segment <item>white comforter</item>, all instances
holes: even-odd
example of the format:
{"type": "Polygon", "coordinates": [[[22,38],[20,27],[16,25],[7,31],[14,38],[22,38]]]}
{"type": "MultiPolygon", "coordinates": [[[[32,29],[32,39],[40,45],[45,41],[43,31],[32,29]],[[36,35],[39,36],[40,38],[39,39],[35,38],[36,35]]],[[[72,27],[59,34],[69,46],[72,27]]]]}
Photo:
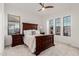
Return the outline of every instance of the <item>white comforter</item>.
{"type": "Polygon", "coordinates": [[[24,38],[24,42],[29,48],[32,53],[36,52],[35,51],[36,46],[36,42],[35,35],[25,35],[24,38]]]}
{"type": "MultiPolygon", "coordinates": [[[[43,36],[43,35],[40,34],[39,35],[26,35],[24,36],[24,42],[26,44],[32,53],[34,53],[36,51],[36,39],[35,36],[43,36]]],[[[45,36],[45,35],[44,36],[45,36]]]]}

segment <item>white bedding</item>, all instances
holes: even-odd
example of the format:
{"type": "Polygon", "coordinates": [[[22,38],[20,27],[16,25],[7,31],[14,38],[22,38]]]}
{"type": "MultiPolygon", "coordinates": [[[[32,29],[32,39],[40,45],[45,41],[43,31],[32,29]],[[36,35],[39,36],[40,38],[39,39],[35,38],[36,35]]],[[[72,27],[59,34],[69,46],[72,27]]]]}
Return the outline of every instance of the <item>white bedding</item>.
{"type": "Polygon", "coordinates": [[[37,36],[41,35],[39,31],[37,30],[28,30],[24,31],[24,42],[28,47],[33,54],[36,50],[35,51],[36,47],[36,40],[35,36],[37,36]]]}
{"type": "MultiPolygon", "coordinates": [[[[24,36],[24,43],[28,46],[29,50],[33,53],[36,51],[36,39],[35,36],[43,36],[43,35],[40,34],[40,35],[26,35],[24,36]]],[[[44,36],[45,36],[45,35],[44,36]]]]}
{"type": "Polygon", "coordinates": [[[32,53],[36,52],[35,51],[36,46],[36,42],[35,35],[25,35],[24,38],[24,42],[29,48],[32,53]]]}

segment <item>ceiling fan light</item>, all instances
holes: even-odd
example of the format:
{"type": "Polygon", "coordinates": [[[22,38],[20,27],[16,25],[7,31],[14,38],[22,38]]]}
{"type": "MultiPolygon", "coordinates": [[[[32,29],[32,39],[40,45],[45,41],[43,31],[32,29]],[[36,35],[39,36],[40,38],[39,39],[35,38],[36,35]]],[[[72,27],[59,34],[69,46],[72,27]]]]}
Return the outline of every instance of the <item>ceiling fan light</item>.
{"type": "Polygon", "coordinates": [[[43,7],[42,10],[43,11],[46,9],[43,7]]]}

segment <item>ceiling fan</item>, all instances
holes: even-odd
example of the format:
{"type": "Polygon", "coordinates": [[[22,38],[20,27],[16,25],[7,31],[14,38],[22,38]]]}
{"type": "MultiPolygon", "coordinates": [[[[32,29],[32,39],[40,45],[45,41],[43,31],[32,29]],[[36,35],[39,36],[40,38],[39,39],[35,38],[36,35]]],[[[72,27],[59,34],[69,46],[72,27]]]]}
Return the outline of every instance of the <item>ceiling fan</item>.
{"type": "Polygon", "coordinates": [[[38,3],[43,7],[37,11],[44,11],[46,9],[50,8],[54,8],[54,6],[45,6],[44,3],[38,3]]]}

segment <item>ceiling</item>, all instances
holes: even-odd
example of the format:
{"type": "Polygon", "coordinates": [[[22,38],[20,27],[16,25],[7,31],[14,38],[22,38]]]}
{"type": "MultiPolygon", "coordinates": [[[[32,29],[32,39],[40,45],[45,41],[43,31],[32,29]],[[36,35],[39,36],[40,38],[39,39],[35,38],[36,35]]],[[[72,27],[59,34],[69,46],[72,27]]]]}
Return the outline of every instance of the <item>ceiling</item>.
{"type": "Polygon", "coordinates": [[[72,4],[64,3],[66,4],[62,3],[55,3],[57,4],[53,3],[45,3],[46,7],[48,5],[54,6],[54,8],[43,10],[45,11],[39,11],[41,12],[37,11],[42,7],[38,4],[40,3],[6,3],[7,8],[15,8],[19,10],[20,11],[25,12],[23,13],[28,13],[28,14],[40,17],[44,17],[43,18],[45,17],[46,18],[51,15],[54,15],[56,13],[54,12],[59,12],[67,9],[68,7],[70,9],[74,6],[79,6],[79,4],[72,4]]]}

